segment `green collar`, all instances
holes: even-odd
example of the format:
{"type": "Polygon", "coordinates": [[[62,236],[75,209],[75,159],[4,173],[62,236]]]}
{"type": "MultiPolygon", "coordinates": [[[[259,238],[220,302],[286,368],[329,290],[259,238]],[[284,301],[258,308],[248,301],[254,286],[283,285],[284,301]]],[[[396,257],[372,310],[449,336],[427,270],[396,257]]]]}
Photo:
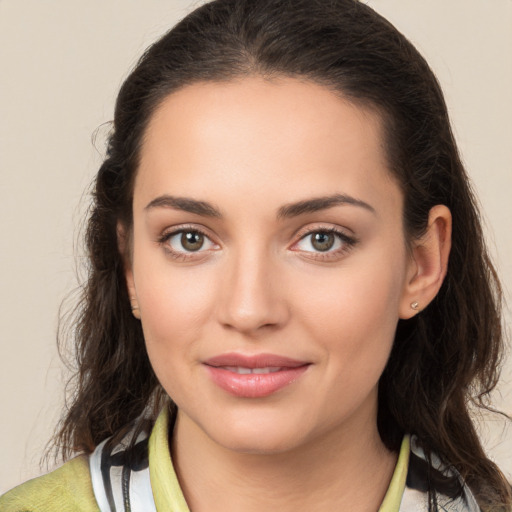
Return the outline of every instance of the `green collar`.
{"type": "MultiPolygon", "coordinates": [[[[190,512],[182,492],[171,458],[168,440],[169,420],[168,411],[165,407],[157,419],[149,440],[149,466],[151,483],[156,506],[158,512],[190,512]]],[[[379,512],[398,512],[406,482],[410,448],[409,436],[405,436],[402,443],[398,460],[391,482],[379,512]]]]}

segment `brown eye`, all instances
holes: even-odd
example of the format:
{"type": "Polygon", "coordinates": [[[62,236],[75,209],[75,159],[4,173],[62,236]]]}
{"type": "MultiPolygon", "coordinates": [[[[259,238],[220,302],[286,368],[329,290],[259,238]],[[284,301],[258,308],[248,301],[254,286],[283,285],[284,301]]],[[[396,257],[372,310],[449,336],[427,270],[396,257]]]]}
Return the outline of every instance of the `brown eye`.
{"type": "Polygon", "coordinates": [[[192,252],[200,250],[203,246],[205,237],[201,233],[193,231],[186,232],[182,232],[180,241],[182,246],[186,251],[190,251],[192,252]]]}
{"type": "Polygon", "coordinates": [[[193,253],[203,253],[203,252],[218,248],[211,240],[208,236],[197,230],[189,229],[185,230],[180,230],[163,236],[161,241],[172,253],[177,254],[185,255],[193,253]]]}
{"type": "Polygon", "coordinates": [[[357,243],[357,240],[347,235],[340,231],[333,229],[319,229],[310,231],[301,237],[299,241],[293,246],[293,250],[299,251],[305,255],[308,253],[317,259],[321,256],[330,256],[331,258],[337,255],[340,257],[347,251],[357,243]]]}
{"type": "Polygon", "coordinates": [[[336,240],[334,233],[330,232],[316,232],[311,235],[311,245],[318,251],[322,252],[330,250],[333,247],[336,240]]]}

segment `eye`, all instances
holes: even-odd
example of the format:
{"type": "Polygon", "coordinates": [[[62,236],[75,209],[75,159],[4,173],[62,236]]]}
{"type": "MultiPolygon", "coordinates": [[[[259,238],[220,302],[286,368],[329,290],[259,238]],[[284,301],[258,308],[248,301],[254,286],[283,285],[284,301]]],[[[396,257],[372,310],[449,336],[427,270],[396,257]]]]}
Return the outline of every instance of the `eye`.
{"type": "Polygon", "coordinates": [[[216,247],[216,244],[213,243],[210,238],[200,231],[193,229],[182,229],[164,235],[160,241],[172,254],[183,255],[194,253],[203,252],[216,247]]]}
{"type": "Polygon", "coordinates": [[[317,229],[319,230],[310,231],[303,235],[298,242],[294,245],[293,249],[299,251],[318,254],[319,256],[323,253],[330,254],[340,254],[350,249],[356,243],[355,239],[335,229],[317,229]]]}
{"type": "Polygon", "coordinates": [[[307,245],[320,252],[325,252],[331,250],[335,245],[338,241],[339,246],[339,240],[337,240],[335,234],[331,232],[316,232],[306,236],[301,242],[305,241],[307,245]]]}

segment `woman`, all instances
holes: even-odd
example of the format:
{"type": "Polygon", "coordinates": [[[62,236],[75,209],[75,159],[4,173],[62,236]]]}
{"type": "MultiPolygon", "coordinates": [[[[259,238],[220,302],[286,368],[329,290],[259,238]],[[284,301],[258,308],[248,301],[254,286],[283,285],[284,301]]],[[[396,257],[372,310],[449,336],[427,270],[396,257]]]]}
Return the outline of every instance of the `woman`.
{"type": "Polygon", "coordinates": [[[0,499],[2,510],[281,510],[511,510],[511,490],[496,466],[484,454],[469,415],[468,404],[482,401],[496,383],[502,346],[499,310],[500,286],[484,246],[477,210],[453,139],[441,90],[424,60],[403,36],[366,5],[352,0],[259,0],[216,0],[196,10],[148,50],[120,90],[107,157],[98,173],[87,237],[91,268],[75,333],[80,367],[76,396],[56,438],[65,456],[83,453],[49,475],[20,486],[0,499]]]}

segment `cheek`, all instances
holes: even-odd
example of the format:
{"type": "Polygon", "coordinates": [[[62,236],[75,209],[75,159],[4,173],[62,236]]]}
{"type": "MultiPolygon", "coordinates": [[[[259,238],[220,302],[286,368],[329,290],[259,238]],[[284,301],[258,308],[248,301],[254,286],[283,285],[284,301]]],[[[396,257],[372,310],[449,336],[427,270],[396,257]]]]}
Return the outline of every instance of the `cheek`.
{"type": "Polygon", "coordinates": [[[331,286],[329,293],[310,301],[311,308],[308,314],[309,324],[302,326],[316,342],[323,352],[324,365],[321,379],[326,393],[318,399],[324,408],[333,411],[333,419],[350,414],[363,404],[372,403],[368,401],[368,397],[376,392],[378,382],[387,363],[391,351],[398,318],[396,311],[396,299],[390,291],[387,280],[379,281],[372,279],[365,284],[354,274],[338,284],[335,295],[331,286]],[[326,296],[332,297],[327,301],[326,296]]]}
{"type": "Polygon", "coordinates": [[[404,258],[399,254],[394,256],[391,252],[387,258],[382,257],[378,260],[369,257],[367,262],[362,258],[354,259],[354,264],[349,264],[327,275],[319,273],[315,278],[295,290],[297,318],[302,318],[303,328],[308,331],[336,363],[337,372],[341,366],[350,366],[350,372],[363,368],[370,372],[381,372],[390,352],[399,316],[399,308],[404,280],[404,258]]]}
{"type": "Polygon", "coordinates": [[[173,374],[183,366],[184,359],[192,358],[199,342],[203,337],[206,325],[211,317],[212,307],[214,303],[215,287],[209,272],[200,270],[199,267],[182,268],[177,271],[166,260],[156,261],[149,265],[144,264],[145,259],[141,258],[138,273],[135,260],[136,289],[142,316],[142,325],[149,357],[157,375],[162,378],[167,369],[174,368],[173,374]]]}

